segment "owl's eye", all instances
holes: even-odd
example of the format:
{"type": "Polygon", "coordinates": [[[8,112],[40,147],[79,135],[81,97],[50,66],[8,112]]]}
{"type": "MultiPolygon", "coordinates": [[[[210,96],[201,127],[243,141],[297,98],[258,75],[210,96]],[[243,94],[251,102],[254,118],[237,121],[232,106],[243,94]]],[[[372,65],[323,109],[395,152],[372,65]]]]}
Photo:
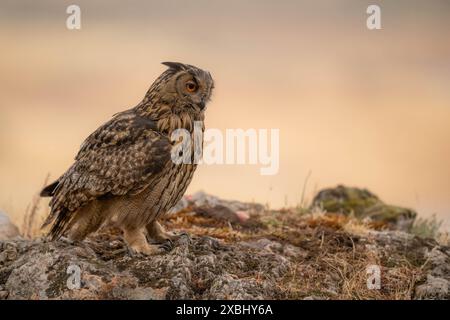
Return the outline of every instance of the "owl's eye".
{"type": "Polygon", "coordinates": [[[186,84],[186,90],[191,93],[193,93],[197,91],[198,89],[198,84],[193,81],[188,81],[186,84]]]}

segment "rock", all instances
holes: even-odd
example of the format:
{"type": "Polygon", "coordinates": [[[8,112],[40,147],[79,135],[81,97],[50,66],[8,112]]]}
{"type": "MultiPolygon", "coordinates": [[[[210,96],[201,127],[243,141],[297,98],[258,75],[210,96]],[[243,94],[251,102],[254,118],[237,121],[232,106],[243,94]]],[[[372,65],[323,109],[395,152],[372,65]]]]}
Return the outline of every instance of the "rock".
{"type": "Polygon", "coordinates": [[[77,246],[64,241],[46,242],[40,240],[28,241],[24,240],[12,243],[0,242],[0,254],[10,256],[11,250],[17,253],[0,263],[0,283],[4,289],[0,293],[0,297],[11,299],[186,299],[200,298],[215,299],[225,298],[232,299],[260,299],[274,293],[275,279],[260,282],[250,279],[236,277],[236,272],[252,272],[255,261],[261,260],[261,272],[281,276],[290,266],[290,261],[274,253],[260,252],[252,248],[241,246],[227,246],[214,239],[207,237],[196,237],[189,241],[181,239],[175,243],[175,249],[169,253],[150,257],[132,258],[123,249],[117,257],[112,258],[99,248],[110,243],[104,243],[97,239],[92,239],[77,246]],[[79,270],[78,288],[70,285],[77,273],[70,270],[79,270]]]}
{"type": "Polygon", "coordinates": [[[315,296],[306,296],[308,297],[304,297],[303,300],[324,300],[324,299],[323,297],[315,296]]]}
{"type": "Polygon", "coordinates": [[[450,256],[437,246],[435,246],[430,250],[426,248],[425,253],[426,263],[429,269],[425,283],[422,284],[416,287],[416,297],[419,299],[450,299],[450,294],[449,290],[450,282],[450,256]]]}
{"type": "MultiPolygon", "coordinates": [[[[206,296],[207,299],[222,299],[243,300],[247,300],[264,299],[264,295],[261,291],[261,286],[255,280],[251,279],[236,279],[229,275],[224,275],[218,277],[214,279],[208,292],[206,296]]],[[[266,287],[262,290],[266,290],[271,289],[266,287]]]]}
{"type": "Polygon", "coordinates": [[[426,250],[425,257],[428,263],[432,269],[431,274],[436,277],[445,277],[445,276],[449,277],[450,273],[450,259],[449,254],[440,249],[436,246],[430,250],[426,250]]]}
{"type": "Polygon", "coordinates": [[[353,188],[340,185],[335,188],[321,190],[313,199],[312,207],[319,207],[328,212],[341,213],[347,215],[353,214],[357,219],[367,219],[377,223],[381,223],[391,229],[407,231],[411,228],[417,215],[417,213],[410,209],[384,204],[376,195],[365,189],[353,188]]]}
{"type": "Polygon", "coordinates": [[[8,295],[8,292],[6,291],[0,291],[0,300],[3,300],[7,299],[8,295]]]}
{"type": "Polygon", "coordinates": [[[169,210],[169,214],[171,213],[175,213],[179,212],[188,208],[190,204],[188,200],[188,196],[184,196],[174,207],[169,210]]]}
{"type": "Polygon", "coordinates": [[[185,210],[189,208],[194,212],[200,215],[214,218],[220,220],[224,220],[233,223],[243,224],[250,219],[251,214],[259,213],[264,210],[264,206],[260,204],[226,200],[220,199],[220,198],[206,193],[202,191],[199,191],[192,195],[183,197],[175,207],[170,210],[171,213],[176,213],[185,210]]]}
{"type": "Polygon", "coordinates": [[[150,287],[138,288],[126,288],[115,292],[114,296],[119,299],[138,300],[162,300],[166,298],[167,294],[167,288],[158,289],[154,289],[150,287]]]}
{"type": "Polygon", "coordinates": [[[10,220],[8,216],[4,213],[0,211],[0,240],[8,240],[20,236],[19,230],[10,220]]]}
{"type": "Polygon", "coordinates": [[[29,240],[18,238],[0,242],[0,299],[255,299],[449,299],[448,286],[450,279],[450,248],[440,245],[432,239],[425,239],[397,230],[360,230],[356,233],[343,227],[350,221],[356,224],[358,220],[343,219],[342,214],[298,214],[297,210],[261,211],[256,214],[248,206],[244,212],[252,212],[251,220],[259,221],[251,227],[220,222],[192,212],[192,208],[207,208],[209,217],[216,216],[220,219],[239,219],[232,215],[244,208],[225,206],[223,200],[212,198],[219,202],[211,204],[209,196],[202,196],[202,201],[196,204],[194,200],[188,200],[190,209],[169,216],[160,222],[175,232],[186,231],[191,237],[182,236],[174,242],[172,251],[148,257],[130,255],[118,229],[104,229],[92,235],[82,242],[75,243],[62,239],[51,242],[40,238],[29,240]],[[376,265],[381,269],[381,290],[368,289],[366,267],[376,265]]]}
{"type": "Polygon", "coordinates": [[[212,195],[210,195],[202,191],[198,191],[193,195],[187,198],[190,204],[199,207],[206,206],[210,207],[223,206],[233,211],[247,211],[260,212],[264,210],[264,206],[260,204],[256,203],[250,203],[231,200],[224,200],[212,195]]]}
{"type": "Polygon", "coordinates": [[[233,223],[245,223],[250,217],[248,213],[244,211],[234,211],[222,205],[217,205],[213,207],[203,206],[194,208],[194,212],[202,216],[206,216],[214,218],[220,220],[224,220],[229,221],[233,223]]]}
{"type": "Polygon", "coordinates": [[[416,288],[416,295],[418,299],[449,299],[449,281],[445,279],[432,276],[433,275],[428,275],[425,283],[421,285],[416,288]]]}

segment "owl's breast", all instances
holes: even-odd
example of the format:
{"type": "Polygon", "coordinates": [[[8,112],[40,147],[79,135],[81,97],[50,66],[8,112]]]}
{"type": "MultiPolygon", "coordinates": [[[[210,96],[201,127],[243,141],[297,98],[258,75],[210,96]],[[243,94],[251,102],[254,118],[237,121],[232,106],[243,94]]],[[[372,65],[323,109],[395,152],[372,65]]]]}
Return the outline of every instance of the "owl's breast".
{"type": "Polygon", "coordinates": [[[148,220],[150,221],[156,219],[169,210],[178,203],[184,194],[192,179],[197,166],[196,164],[178,164],[172,163],[167,169],[167,171],[162,175],[160,179],[146,189],[143,193],[142,202],[145,214],[149,215],[148,220]]]}

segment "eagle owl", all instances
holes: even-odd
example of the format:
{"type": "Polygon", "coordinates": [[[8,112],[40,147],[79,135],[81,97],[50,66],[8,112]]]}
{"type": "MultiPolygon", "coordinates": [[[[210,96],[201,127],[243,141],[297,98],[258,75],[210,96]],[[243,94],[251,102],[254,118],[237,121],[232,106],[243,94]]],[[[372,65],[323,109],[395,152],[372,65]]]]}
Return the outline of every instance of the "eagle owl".
{"type": "Polygon", "coordinates": [[[52,225],[49,234],[54,241],[65,234],[75,241],[80,241],[106,223],[113,223],[122,229],[124,240],[132,251],[149,255],[162,252],[163,246],[152,245],[147,242],[147,236],[158,242],[174,239],[180,235],[165,230],[158,222],[158,218],[176,204],[181,198],[192,179],[196,167],[195,163],[180,163],[172,160],[171,153],[179,141],[172,141],[171,134],[175,129],[186,129],[192,136],[194,131],[194,122],[200,121],[204,130],[203,122],[206,103],[209,101],[214,84],[210,73],[190,65],[174,62],[163,62],[169,68],[159,76],[151,86],[144,98],[136,107],[119,113],[92,133],[82,144],[73,164],[59,179],[42,190],[41,195],[52,197],[50,203],[51,211],[43,226],[52,225]]]}

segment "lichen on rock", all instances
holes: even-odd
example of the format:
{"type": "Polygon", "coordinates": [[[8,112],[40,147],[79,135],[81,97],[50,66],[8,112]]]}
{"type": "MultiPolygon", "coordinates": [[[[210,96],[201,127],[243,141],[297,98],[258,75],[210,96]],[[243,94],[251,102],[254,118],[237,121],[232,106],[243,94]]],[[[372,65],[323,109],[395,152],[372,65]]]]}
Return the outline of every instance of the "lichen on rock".
{"type": "Polygon", "coordinates": [[[340,185],[335,188],[324,189],[315,196],[312,203],[312,207],[319,207],[328,212],[341,213],[347,215],[351,214],[360,219],[369,219],[375,223],[382,224],[391,229],[408,231],[412,226],[417,215],[416,212],[410,209],[386,204],[382,201],[373,193],[366,189],[354,188],[340,185]]]}

